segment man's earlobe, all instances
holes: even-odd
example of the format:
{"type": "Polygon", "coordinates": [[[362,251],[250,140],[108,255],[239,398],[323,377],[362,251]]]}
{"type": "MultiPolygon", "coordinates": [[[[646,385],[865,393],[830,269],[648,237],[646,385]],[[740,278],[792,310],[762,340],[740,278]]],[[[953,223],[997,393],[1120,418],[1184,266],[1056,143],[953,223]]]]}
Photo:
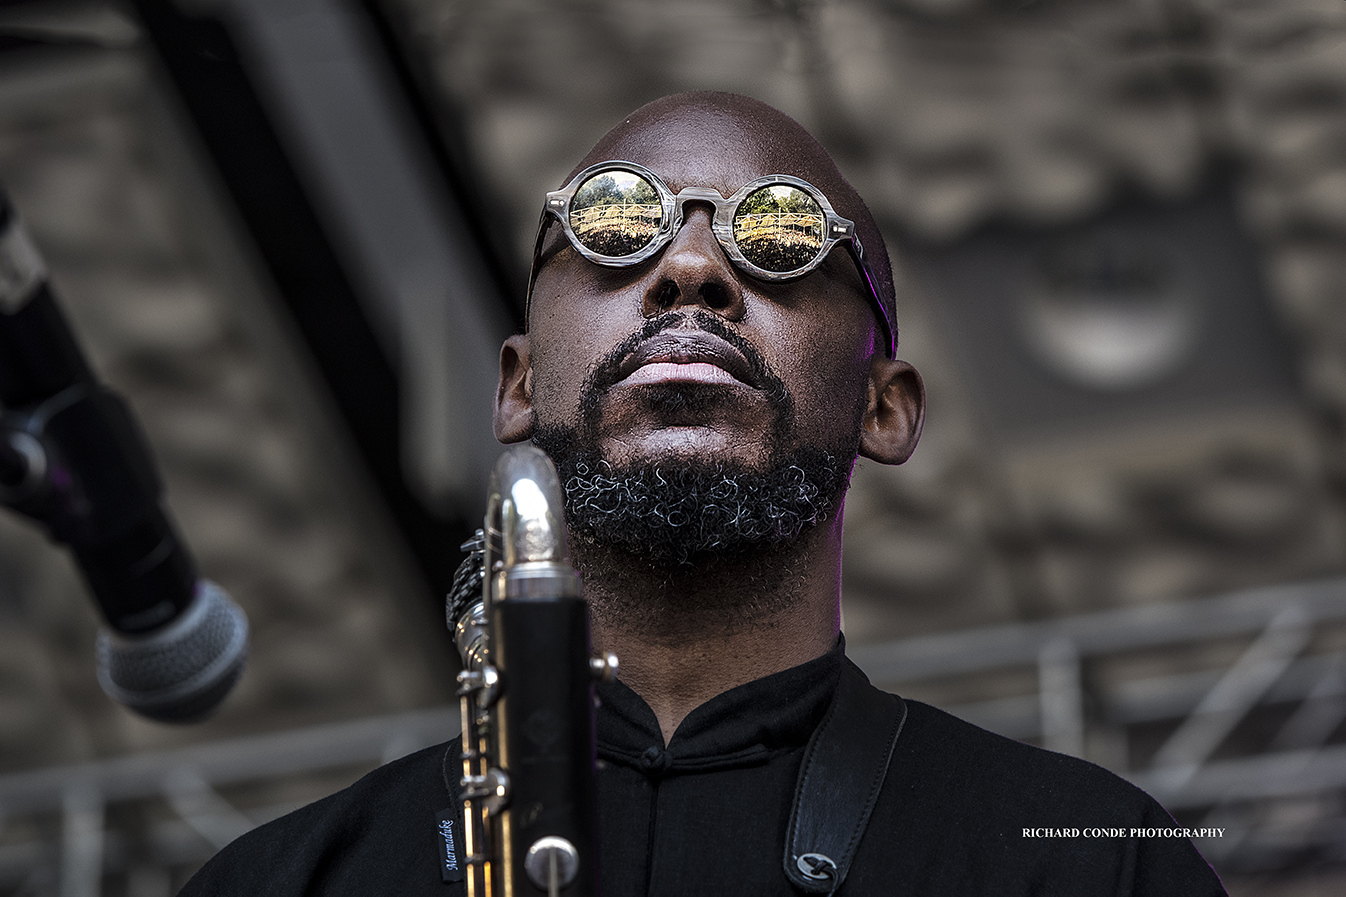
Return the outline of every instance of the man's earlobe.
{"type": "Polygon", "coordinates": [[[922,430],[925,410],[925,393],[922,380],[915,368],[905,361],[880,357],[872,361],[869,382],[869,399],[861,430],[860,455],[887,464],[899,464],[907,460],[915,448],[922,430]]]}
{"type": "Polygon", "coordinates": [[[499,442],[507,444],[521,442],[533,436],[535,421],[532,403],[532,375],[530,359],[530,342],[527,334],[517,334],[508,338],[502,346],[500,356],[500,372],[494,411],[493,426],[494,434],[499,442]]]}

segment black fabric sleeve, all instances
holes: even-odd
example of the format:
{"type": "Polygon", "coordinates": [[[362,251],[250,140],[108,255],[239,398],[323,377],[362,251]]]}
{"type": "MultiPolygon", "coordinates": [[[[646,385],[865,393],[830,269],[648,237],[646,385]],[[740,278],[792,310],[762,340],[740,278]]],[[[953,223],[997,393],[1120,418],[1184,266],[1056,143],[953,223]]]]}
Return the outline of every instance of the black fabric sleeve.
{"type": "Polygon", "coordinates": [[[456,801],[446,788],[442,771],[447,751],[456,757],[456,742],[430,748],[376,769],[352,786],[242,835],[210,860],[180,892],[180,897],[204,897],[208,895],[248,895],[252,897],[313,897],[329,895],[457,897],[465,892],[461,883],[444,884],[439,866],[437,814],[456,801]]]}

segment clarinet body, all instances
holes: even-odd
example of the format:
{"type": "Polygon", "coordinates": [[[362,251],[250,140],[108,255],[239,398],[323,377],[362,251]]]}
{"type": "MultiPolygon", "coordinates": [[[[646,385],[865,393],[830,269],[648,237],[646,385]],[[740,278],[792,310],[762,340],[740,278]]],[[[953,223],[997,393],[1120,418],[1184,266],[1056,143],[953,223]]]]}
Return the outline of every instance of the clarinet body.
{"type": "Polygon", "coordinates": [[[465,667],[459,677],[463,732],[462,785],[467,884],[469,897],[522,897],[544,893],[556,897],[597,897],[599,890],[594,787],[594,680],[616,675],[616,657],[592,657],[588,612],[578,574],[570,562],[559,480],[548,456],[530,444],[509,448],[493,470],[483,536],[466,546],[476,550],[464,567],[475,566],[478,574],[457,579],[448,617],[465,667]],[[482,582],[479,601],[464,599],[476,577],[482,582]]]}

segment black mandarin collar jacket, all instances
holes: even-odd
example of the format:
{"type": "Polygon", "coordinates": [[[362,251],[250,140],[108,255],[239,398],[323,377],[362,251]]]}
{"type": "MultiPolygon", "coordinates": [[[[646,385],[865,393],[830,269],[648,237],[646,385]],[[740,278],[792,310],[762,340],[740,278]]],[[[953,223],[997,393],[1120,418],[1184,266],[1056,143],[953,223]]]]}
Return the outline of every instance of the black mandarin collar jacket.
{"type": "MultiPolygon", "coordinates": [[[[1096,765],[995,736],[927,705],[908,700],[908,716],[873,813],[840,894],[981,897],[1215,897],[1225,891],[1187,838],[1152,834],[1174,828],[1173,819],[1146,794],[1096,765]],[[1116,837],[1036,837],[1025,830],[1122,830],[1116,837]]],[[[786,827],[803,750],[830,703],[840,675],[864,677],[844,656],[844,641],[827,654],[805,664],[727,691],[691,712],[665,748],[655,715],[640,697],[619,682],[600,687],[598,796],[603,897],[787,897],[797,894],[783,874],[786,827]]],[[[458,746],[456,740],[385,765],[341,792],[254,830],[219,852],[182,891],[183,895],[459,897],[465,888],[442,880],[438,856],[437,814],[457,806],[458,746]]]]}

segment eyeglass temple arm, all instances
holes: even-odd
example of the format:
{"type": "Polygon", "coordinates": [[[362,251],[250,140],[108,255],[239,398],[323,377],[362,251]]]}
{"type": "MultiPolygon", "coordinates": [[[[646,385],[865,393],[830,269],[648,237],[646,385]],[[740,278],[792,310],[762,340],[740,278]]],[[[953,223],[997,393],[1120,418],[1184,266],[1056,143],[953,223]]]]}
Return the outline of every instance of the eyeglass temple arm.
{"type": "Polygon", "coordinates": [[[538,271],[541,266],[541,252],[548,230],[548,218],[549,214],[557,215],[559,221],[560,214],[558,210],[564,203],[554,207],[554,198],[552,194],[548,194],[547,201],[540,216],[530,268],[525,299],[524,331],[528,330],[531,307],[531,299],[538,271]]]}
{"type": "Polygon", "coordinates": [[[854,231],[853,223],[849,229],[848,239],[845,240],[848,249],[866,283],[883,326],[888,345],[887,353],[890,358],[895,358],[897,345],[896,322],[891,320],[884,304],[881,300],[876,279],[866,257],[865,252],[854,231]]]}

